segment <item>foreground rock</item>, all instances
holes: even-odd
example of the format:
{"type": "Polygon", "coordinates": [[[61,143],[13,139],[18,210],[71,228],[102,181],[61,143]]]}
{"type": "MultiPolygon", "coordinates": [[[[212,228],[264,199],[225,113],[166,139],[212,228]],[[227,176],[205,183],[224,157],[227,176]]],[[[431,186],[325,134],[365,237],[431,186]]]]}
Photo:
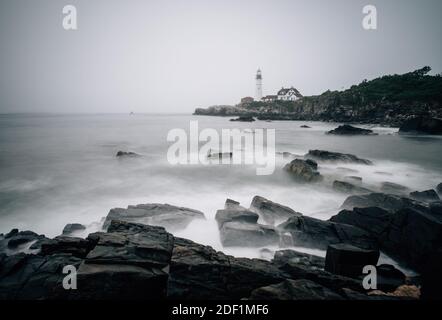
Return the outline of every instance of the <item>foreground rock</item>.
{"type": "Polygon", "coordinates": [[[442,195],[442,183],[438,184],[438,186],[436,187],[436,191],[437,191],[439,195],[442,195]]]}
{"type": "Polygon", "coordinates": [[[288,276],[269,262],[255,259],[235,258],[216,251],[210,247],[201,245],[185,239],[176,238],[170,269],[170,275],[168,287],[168,296],[173,299],[184,299],[188,300],[199,299],[209,300],[226,299],[240,299],[249,296],[254,289],[265,286],[282,282],[288,276]]]}
{"type": "Polygon", "coordinates": [[[34,232],[30,231],[20,231],[17,229],[13,229],[5,235],[0,235],[0,253],[4,252],[8,254],[12,254],[18,252],[29,249],[32,245],[41,240],[48,239],[44,235],[40,235],[34,232]]]}
{"type": "Polygon", "coordinates": [[[343,297],[339,295],[327,288],[310,280],[286,280],[281,283],[255,289],[250,296],[248,300],[305,300],[343,300],[343,297]]]}
{"type": "Polygon", "coordinates": [[[366,231],[374,238],[380,246],[381,250],[412,268],[419,271],[423,271],[436,252],[442,252],[442,216],[439,212],[439,206],[427,207],[411,202],[401,201],[395,198],[398,202],[383,209],[379,208],[354,208],[352,211],[348,210],[343,210],[337,215],[331,218],[331,221],[343,223],[355,226],[366,231]]]}
{"type": "Polygon", "coordinates": [[[259,196],[255,196],[252,201],[249,209],[255,212],[267,223],[273,226],[275,223],[279,223],[288,219],[293,216],[301,216],[302,214],[297,212],[290,208],[273,202],[269,200],[259,196]]]}
{"type": "Polygon", "coordinates": [[[330,244],[334,244],[345,243],[368,249],[376,248],[377,246],[376,240],[365,231],[359,228],[349,225],[325,221],[306,216],[299,217],[293,217],[284,223],[278,226],[278,230],[282,233],[289,233],[292,238],[293,245],[309,248],[314,248],[326,250],[330,244]]]}
{"type": "Polygon", "coordinates": [[[111,220],[119,220],[129,222],[139,223],[164,227],[171,231],[174,231],[186,228],[194,219],[204,219],[205,217],[203,213],[199,211],[187,208],[173,206],[168,204],[140,204],[135,206],[130,206],[126,209],[118,208],[111,209],[106,218],[103,227],[105,229],[110,225],[111,220]]]}
{"type": "Polygon", "coordinates": [[[295,159],[284,167],[284,170],[288,171],[296,180],[304,182],[315,182],[319,181],[323,178],[317,170],[318,166],[316,162],[312,160],[307,160],[295,159]]]}
{"type": "Polygon", "coordinates": [[[379,250],[366,250],[347,244],[333,244],[328,247],[325,263],[325,270],[332,273],[349,277],[357,278],[363,275],[363,268],[368,265],[376,266],[379,258],[380,253],[379,250]]]}
{"type": "Polygon", "coordinates": [[[321,150],[311,150],[304,156],[307,158],[322,161],[339,162],[352,163],[368,165],[371,165],[372,163],[370,160],[358,158],[357,156],[350,154],[346,154],[340,153],[321,150]]]}
{"type": "Polygon", "coordinates": [[[375,135],[372,130],[359,128],[358,127],[354,127],[350,125],[342,125],[337,128],[326,133],[328,134],[341,135],[375,135]]]}
{"type": "Polygon", "coordinates": [[[399,130],[400,133],[419,133],[439,135],[442,134],[442,119],[437,118],[421,117],[415,117],[404,122],[401,126],[399,130]]]}

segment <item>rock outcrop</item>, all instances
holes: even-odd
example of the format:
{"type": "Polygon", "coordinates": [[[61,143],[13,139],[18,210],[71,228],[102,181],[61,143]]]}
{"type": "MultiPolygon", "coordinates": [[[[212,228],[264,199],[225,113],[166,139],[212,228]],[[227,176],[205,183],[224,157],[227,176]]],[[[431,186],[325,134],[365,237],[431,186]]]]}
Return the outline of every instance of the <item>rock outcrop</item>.
{"type": "Polygon", "coordinates": [[[102,228],[106,229],[112,220],[119,220],[129,222],[140,223],[148,225],[162,226],[171,231],[174,231],[186,228],[194,219],[204,219],[205,217],[202,212],[192,209],[174,206],[167,204],[141,204],[134,206],[128,206],[128,209],[118,208],[111,209],[106,218],[102,228]]]}
{"type": "Polygon", "coordinates": [[[373,131],[372,130],[360,128],[349,125],[342,125],[332,130],[327,132],[327,134],[342,135],[374,135],[373,131]]]}
{"type": "Polygon", "coordinates": [[[404,122],[400,127],[399,132],[402,133],[419,133],[423,134],[442,135],[442,119],[438,118],[424,117],[414,117],[404,122]]]}
{"type": "Polygon", "coordinates": [[[340,192],[350,194],[367,194],[372,192],[371,190],[358,186],[355,185],[351,183],[343,181],[334,181],[333,184],[333,189],[340,192]]]}
{"type": "Polygon", "coordinates": [[[284,221],[288,219],[293,216],[301,216],[302,214],[286,206],[281,205],[259,196],[255,196],[252,201],[249,209],[255,212],[268,224],[273,225],[276,223],[284,221]]]}
{"type": "Polygon", "coordinates": [[[306,182],[314,182],[321,181],[323,177],[322,177],[318,171],[318,166],[316,162],[312,160],[307,160],[295,159],[284,167],[284,170],[290,173],[297,181],[306,182]]]}
{"type": "Polygon", "coordinates": [[[412,199],[424,202],[433,202],[441,200],[436,192],[437,191],[430,189],[432,190],[426,190],[421,192],[417,191],[413,192],[410,193],[410,196],[412,199]]]}
{"type": "Polygon", "coordinates": [[[358,164],[371,165],[372,163],[370,160],[359,158],[357,156],[350,154],[346,154],[321,150],[310,150],[305,156],[306,158],[315,160],[319,161],[330,162],[336,162],[353,163],[358,164]]]}
{"type": "Polygon", "coordinates": [[[282,233],[287,233],[291,234],[293,243],[296,246],[326,250],[330,244],[334,244],[345,243],[354,245],[363,248],[369,249],[377,247],[376,240],[365,231],[359,228],[349,225],[325,221],[306,216],[299,217],[292,217],[285,222],[278,226],[278,230],[282,233]]]}

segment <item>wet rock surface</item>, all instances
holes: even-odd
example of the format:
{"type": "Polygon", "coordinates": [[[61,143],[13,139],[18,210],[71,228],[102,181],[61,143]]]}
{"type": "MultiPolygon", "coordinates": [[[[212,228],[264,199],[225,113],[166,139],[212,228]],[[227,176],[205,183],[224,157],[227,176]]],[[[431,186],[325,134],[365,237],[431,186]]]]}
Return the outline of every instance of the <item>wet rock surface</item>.
{"type": "Polygon", "coordinates": [[[349,125],[342,125],[328,132],[326,133],[328,134],[341,135],[375,135],[372,130],[359,128],[349,125]]]}

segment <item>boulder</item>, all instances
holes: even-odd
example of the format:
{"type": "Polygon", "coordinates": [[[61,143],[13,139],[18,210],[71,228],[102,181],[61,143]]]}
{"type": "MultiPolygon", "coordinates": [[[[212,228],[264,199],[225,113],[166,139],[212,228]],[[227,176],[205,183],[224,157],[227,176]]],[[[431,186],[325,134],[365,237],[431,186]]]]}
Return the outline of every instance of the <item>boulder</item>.
{"type": "Polygon", "coordinates": [[[67,224],[64,228],[62,232],[63,235],[70,235],[76,232],[85,230],[87,228],[83,225],[78,223],[73,223],[71,224],[67,224]]]}
{"type": "Polygon", "coordinates": [[[45,300],[64,299],[66,300],[71,298],[70,294],[75,290],[65,290],[62,284],[63,280],[66,276],[62,271],[65,266],[70,265],[78,268],[82,260],[67,254],[57,254],[46,256],[20,253],[12,256],[5,256],[1,259],[0,276],[0,300],[45,300]]]}
{"type": "Polygon", "coordinates": [[[370,193],[372,194],[358,195],[353,195],[348,197],[344,202],[341,208],[350,210],[356,207],[362,208],[369,207],[378,207],[386,210],[395,212],[396,211],[405,208],[414,208],[418,210],[426,211],[428,209],[427,205],[421,202],[406,198],[395,195],[380,193],[370,193]]]}
{"type": "Polygon", "coordinates": [[[248,300],[299,300],[303,301],[310,300],[343,300],[343,297],[339,295],[327,288],[309,280],[294,280],[288,279],[280,283],[256,289],[252,292],[248,300]]]}
{"type": "Polygon", "coordinates": [[[339,294],[344,294],[343,288],[350,288],[355,291],[360,292],[365,292],[362,286],[362,282],[358,280],[351,278],[333,274],[324,270],[325,264],[325,259],[321,257],[316,256],[291,250],[277,251],[272,262],[281,270],[289,275],[293,279],[305,279],[313,281],[330,289],[339,294]]]}
{"type": "Polygon", "coordinates": [[[242,222],[247,223],[256,224],[259,218],[258,214],[252,211],[245,209],[238,208],[236,209],[230,209],[218,210],[215,216],[215,220],[217,221],[219,229],[221,229],[224,223],[231,222],[242,222]]]}
{"type": "Polygon", "coordinates": [[[389,227],[393,217],[393,213],[384,209],[376,207],[367,207],[365,208],[355,208],[352,210],[342,210],[336,215],[330,218],[330,221],[354,226],[364,230],[371,234],[371,235],[377,239],[379,239],[387,234],[389,227]]]}
{"type": "Polygon", "coordinates": [[[306,129],[312,128],[310,126],[306,125],[302,125],[299,127],[304,128],[308,128],[306,129]]]}
{"type": "Polygon", "coordinates": [[[420,133],[427,134],[438,135],[442,134],[442,119],[426,117],[414,117],[404,122],[399,129],[399,133],[420,133]]]}
{"type": "Polygon", "coordinates": [[[406,283],[406,277],[404,273],[392,265],[384,264],[376,266],[377,272],[377,289],[386,292],[393,292],[399,287],[406,283]]]}
{"type": "Polygon", "coordinates": [[[272,245],[277,245],[279,242],[279,235],[273,227],[254,223],[240,222],[237,221],[233,222],[225,222],[220,229],[220,234],[221,242],[224,247],[262,247],[272,245]]]}
{"type": "Polygon", "coordinates": [[[292,235],[293,241],[293,245],[302,247],[326,250],[329,245],[332,244],[346,243],[355,245],[364,248],[376,248],[377,246],[376,240],[365,231],[359,228],[349,225],[325,221],[306,216],[302,216],[300,217],[292,217],[285,222],[278,226],[278,230],[282,233],[288,232],[292,235]]]}
{"type": "Polygon", "coordinates": [[[142,224],[160,226],[164,227],[171,231],[181,230],[185,228],[195,219],[203,219],[205,218],[203,213],[199,211],[182,207],[178,207],[167,204],[140,204],[135,206],[130,206],[126,209],[118,208],[111,209],[104,222],[103,228],[106,229],[110,224],[112,220],[117,220],[142,224]]]}
{"type": "Polygon", "coordinates": [[[431,190],[422,191],[422,192],[417,191],[413,192],[410,193],[410,196],[412,199],[424,202],[428,202],[439,201],[440,199],[436,191],[431,189],[431,190]]]}
{"type": "Polygon", "coordinates": [[[368,189],[358,186],[355,185],[351,183],[343,181],[334,181],[333,184],[333,189],[339,192],[350,194],[364,194],[371,193],[372,191],[368,189]]]}
{"type": "Polygon", "coordinates": [[[235,258],[216,251],[210,247],[201,245],[185,239],[175,238],[175,242],[170,269],[170,276],[168,284],[168,297],[172,299],[201,300],[214,300],[239,299],[248,297],[253,290],[260,287],[282,282],[287,276],[275,266],[269,262],[255,259],[235,258]]]}
{"type": "Polygon", "coordinates": [[[442,217],[442,201],[434,201],[429,204],[430,210],[431,213],[435,215],[441,215],[442,217]]]}
{"type": "Polygon", "coordinates": [[[118,151],[116,155],[116,157],[122,158],[123,157],[140,157],[140,155],[136,153],[132,152],[130,152],[118,151]]]}
{"type": "Polygon", "coordinates": [[[322,180],[322,176],[320,174],[317,170],[318,166],[316,162],[312,160],[307,160],[295,159],[284,167],[284,170],[288,171],[296,180],[304,182],[316,182],[322,180]]]}
{"type": "Polygon", "coordinates": [[[382,192],[390,194],[394,194],[403,195],[409,192],[409,189],[406,187],[402,185],[390,182],[383,182],[380,189],[382,192]]]}
{"type": "Polygon", "coordinates": [[[92,249],[96,244],[96,242],[90,239],[86,239],[64,236],[59,236],[52,239],[47,239],[40,244],[41,254],[46,255],[51,255],[56,253],[60,253],[70,254],[76,257],[81,258],[85,258],[92,249]]]}
{"type": "Polygon", "coordinates": [[[281,205],[259,196],[255,196],[252,201],[249,209],[255,212],[267,223],[273,225],[277,222],[282,222],[293,216],[301,216],[302,214],[297,212],[290,208],[286,206],[281,205]]]}
{"type": "Polygon", "coordinates": [[[442,195],[442,183],[441,183],[437,185],[436,190],[439,195],[442,195]]]}
{"type": "Polygon", "coordinates": [[[230,119],[230,121],[235,122],[253,122],[256,120],[253,117],[249,116],[241,116],[239,117],[234,119],[230,119]]]}
{"type": "Polygon", "coordinates": [[[237,209],[246,210],[246,208],[242,207],[239,202],[236,201],[231,199],[226,199],[226,201],[224,207],[225,210],[233,209],[237,209]]]}
{"type": "Polygon", "coordinates": [[[406,208],[398,211],[394,214],[386,236],[381,239],[381,249],[391,256],[399,260],[418,271],[422,271],[429,262],[436,252],[442,252],[442,216],[438,214],[433,214],[429,209],[425,212],[410,208],[406,208]]]}
{"type": "Polygon", "coordinates": [[[379,258],[380,253],[379,250],[366,250],[347,244],[333,244],[328,246],[325,262],[325,270],[332,273],[349,277],[357,278],[363,275],[363,268],[368,265],[376,266],[379,258]]]}
{"type": "Polygon", "coordinates": [[[344,176],[344,181],[349,182],[358,186],[360,186],[361,185],[363,180],[362,177],[356,176],[346,176],[345,178],[344,176]]]}
{"type": "Polygon", "coordinates": [[[78,274],[79,299],[110,300],[132,300],[161,299],[167,296],[168,271],[171,259],[174,242],[174,237],[164,229],[160,227],[129,223],[122,221],[112,220],[107,233],[93,233],[88,236],[88,240],[97,244],[89,253],[79,267],[78,274]]]}
{"type": "Polygon", "coordinates": [[[44,235],[40,235],[34,232],[30,231],[20,231],[17,229],[13,229],[0,239],[0,253],[8,251],[10,253],[18,250],[19,251],[22,246],[35,242],[42,239],[46,239],[44,235]]]}
{"type": "Polygon", "coordinates": [[[327,134],[342,135],[375,135],[372,130],[359,128],[349,125],[342,125],[332,130],[327,132],[327,134]]]}
{"type": "Polygon", "coordinates": [[[372,163],[370,160],[359,158],[357,156],[350,154],[346,154],[321,150],[309,150],[309,151],[305,156],[306,158],[320,161],[353,163],[358,164],[371,165],[372,163]]]}

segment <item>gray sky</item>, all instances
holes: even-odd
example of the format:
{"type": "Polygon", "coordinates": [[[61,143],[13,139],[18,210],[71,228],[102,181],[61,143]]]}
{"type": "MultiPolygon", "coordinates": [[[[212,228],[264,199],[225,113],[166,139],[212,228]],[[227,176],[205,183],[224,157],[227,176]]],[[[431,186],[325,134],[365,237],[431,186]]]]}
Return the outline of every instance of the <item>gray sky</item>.
{"type": "Polygon", "coordinates": [[[204,107],[215,104],[235,104],[242,96],[254,95],[254,74],[259,66],[263,71],[263,94],[273,94],[282,86],[295,86],[305,95],[319,94],[328,89],[337,90],[385,74],[407,72],[430,64],[434,73],[442,73],[442,0],[334,0],[249,0],[181,0],[157,1],[117,0],[0,0],[0,113],[7,112],[145,112],[149,113],[190,112],[196,107],[204,107]],[[378,31],[367,31],[362,28],[362,7],[368,4],[376,5],[378,12],[378,31]],[[62,28],[62,7],[68,4],[74,4],[78,11],[78,31],[67,31],[62,28]]]}

